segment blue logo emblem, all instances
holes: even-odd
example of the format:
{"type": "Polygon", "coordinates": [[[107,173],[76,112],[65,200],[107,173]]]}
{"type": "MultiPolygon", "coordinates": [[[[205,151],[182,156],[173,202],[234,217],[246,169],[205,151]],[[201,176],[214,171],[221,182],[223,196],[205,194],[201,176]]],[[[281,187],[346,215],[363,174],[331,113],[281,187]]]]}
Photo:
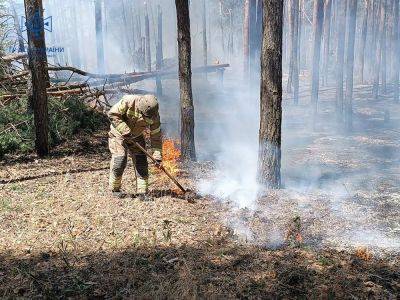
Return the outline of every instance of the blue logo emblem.
{"type": "Polygon", "coordinates": [[[32,17],[33,18],[27,19],[23,16],[21,18],[21,30],[23,31],[27,30],[32,31],[36,38],[40,37],[40,34],[43,26],[45,31],[52,32],[53,27],[52,20],[52,16],[50,16],[44,19],[39,10],[37,10],[32,17]]]}

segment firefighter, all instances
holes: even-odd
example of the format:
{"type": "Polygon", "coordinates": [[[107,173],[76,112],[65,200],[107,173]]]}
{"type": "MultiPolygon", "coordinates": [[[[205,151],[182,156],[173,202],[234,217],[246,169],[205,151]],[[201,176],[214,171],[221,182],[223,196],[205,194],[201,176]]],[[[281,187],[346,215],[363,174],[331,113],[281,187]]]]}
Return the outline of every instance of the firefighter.
{"type": "Polygon", "coordinates": [[[151,146],[153,149],[153,156],[158,162],[162,162],[162,150],[161,127],[159,113],[159,105],[156,97],[152,95],[126,95],[110,109],[108,116],[111,122],[109,134],[109,148],[112,155],[110,166],[109,184],[112,192],[115,197],[122,198],[126,196],[121,190],[122,177],[127,163],[127,156],[130,155],[133,161],[135,167],[136,177],[136,193],[140,200],[149,200],[147,195],[148,189],[148,180],[149,176],[147,156],[132,143],[136,142],[145,147],[145,139],[143,135],[146,129],[150,127],[151,146]]]}

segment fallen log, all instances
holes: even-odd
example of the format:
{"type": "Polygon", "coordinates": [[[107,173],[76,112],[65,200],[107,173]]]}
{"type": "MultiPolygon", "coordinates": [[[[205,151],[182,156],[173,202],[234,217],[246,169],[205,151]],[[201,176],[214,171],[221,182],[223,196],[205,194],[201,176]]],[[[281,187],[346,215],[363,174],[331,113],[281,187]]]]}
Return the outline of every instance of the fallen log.
{"type": "Polygon", "coordinates": [[[26,53],[13,53],[15,54],[11,54],[1,57],[1,60],[5,62],[10,62],[18,60],[27,58],[28,56],[28,54],[26,53]]]}

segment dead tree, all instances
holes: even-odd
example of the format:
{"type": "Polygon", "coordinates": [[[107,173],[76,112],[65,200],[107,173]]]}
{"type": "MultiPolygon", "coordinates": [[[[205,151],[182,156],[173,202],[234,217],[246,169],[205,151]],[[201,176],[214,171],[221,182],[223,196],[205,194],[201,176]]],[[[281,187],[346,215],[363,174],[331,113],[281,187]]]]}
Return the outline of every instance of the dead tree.
{"type": "Polygon", "coordinates": [[[399,102],[399,77],[400,59],[399,55],[400,51],[399,34],[399,0],[394,0],[394,43],[395,53],[398,53],[394,57],[394,100],[395,102],[399,102]]]}
{"type": "Polygon", "coordinates": [[[175,0],[177,19],[179,58],[179,72],[180,94],[181,116],[181,150],[183,159],[195,161],[196,157],[194,135],[194,110],[192,88],[191,53],[190,17],[189,14],[189,5],[188,0],[175,0]]]}
{"type": "Polygon", "coordinates": [[[323,32],[324,40],[323,66],[322,83],[325,86],[328,82],[329,64],[330,54],[330,50],[331,28],[331,16],[332,4],[332,0],[325,0],[324,11],[324,34],[323,32]]]}
{"type": "Polygon", "coordinates": [[[323,10],[324,4],[324,0],[314,0],[313,17],[313,64],[312,66],[311,99],[314,106],[314,125],[316,120],[318,100],[319,88],[320,66],[320,58],[321,46],[322,32],[324,11],[323,10]]]}
{"type": "Polygon", "coordinates": [[[48,82],[47,63],[46,49],[44,27],[42,0],[25,0],[25,10],[28,40],[28,50],[29,66],[31,71],[32,87],[32,99],[34,115],[34,121],[36,137],[35,138],[35,146],[37,154],[40,158],[49,154],[48,129],[48,100],[46,90],[48,82]]]}
{"type": "MultiPolygon", "coordinates": [[[[163,55],[163,26],[162,22],[163,20],[161,7],[162,6],[158,5],[158,26],[157,35],[156,56],[156,67],[157,71],[161,71],[162,67],[163,55]]],[[[157,95],[161,96],[163,92],[162,86],[161,77],[158,76],[156,79],[156,83],[157,95]]]]}
{"type": "Polygon", "coordinates": [[[346,73],[346,96],[345,107],[344,122],[346,131],[349,132],[352,130],[352,116],[353,112],[352,108],[353,88],[354,62],[355,35],[356,29],[357,2],[358,0],[348,0],[348,33],[347,50],[346,73]]]}
{"type": "Polygon", "coordinates": [[[151,55],[150,36],[150,32],[149,17],[147,8],[147,4],[146,4],[145,23],[145,40],[146,42],[145,47],[147,72],[151,72],[151,55]]]}
{"type": "Polygon", "coordinates": [[[243,32],[243,71],[244,79],[248,81],[249,75],[249,16],[250,4],[250,0],[245,0],[244,5],[244,11],[243,32]]]}
{"type": "Polygon", "coordinates": [[[337,42],[336,73],[336,111],[339,124],[342,118],[343,110],[344,96],[343,89],[344,67],[344,57],[346,34],[346,25],[347,5],[346,1],[341,1],[338,4],[338,13],[339,11],[338,20],[338,37],[337,42]]]}
{"type": "Polygon", "coordinates": [[[95,20],[96,36],[97,58],[97,66],[98,72],[103,73],[105,72],[104,48],[103,37],[102,15],[102,0],[95,0],[95,20]]]}
{"type": "Polygon", "coordinates": [[[264,20],[263,25],[263,38],[261,56],[261,83],[260,116],[258,178],[260,184],[267,188],[281,188],[281,135],[282,113],[282,48],[283,26],[283,1],[279,0],[264,0],[263,16],[264,20]]]}

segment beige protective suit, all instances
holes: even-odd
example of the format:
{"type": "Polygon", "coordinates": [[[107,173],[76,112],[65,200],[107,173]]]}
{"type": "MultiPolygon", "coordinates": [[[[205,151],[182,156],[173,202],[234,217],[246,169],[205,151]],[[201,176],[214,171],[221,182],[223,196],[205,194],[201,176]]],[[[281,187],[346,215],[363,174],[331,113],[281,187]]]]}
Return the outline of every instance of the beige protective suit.
{"type": "Polygon", "coordinates": [[[109,148],[112,155],[109,180],[110,189],[114,192],[120,192],[123,174],[126,167],[128,153],[132,158],[136,169],[137,179],[137,194],[145,194],[148,190],[148,164],[146,155],[132,143],[135,141],[145,147],[145,140],[143,134],[146,129],[150,127],[151,145],[154,151],[153,155],[157,160],[161,161],[162,157],[161,153],[162,149],[161,126],[158,108],[158,102],[155,96],[151,95],[126,95],[117,103],[111,108],[108,114],[111,124],[109,134],[109,148]]]}

